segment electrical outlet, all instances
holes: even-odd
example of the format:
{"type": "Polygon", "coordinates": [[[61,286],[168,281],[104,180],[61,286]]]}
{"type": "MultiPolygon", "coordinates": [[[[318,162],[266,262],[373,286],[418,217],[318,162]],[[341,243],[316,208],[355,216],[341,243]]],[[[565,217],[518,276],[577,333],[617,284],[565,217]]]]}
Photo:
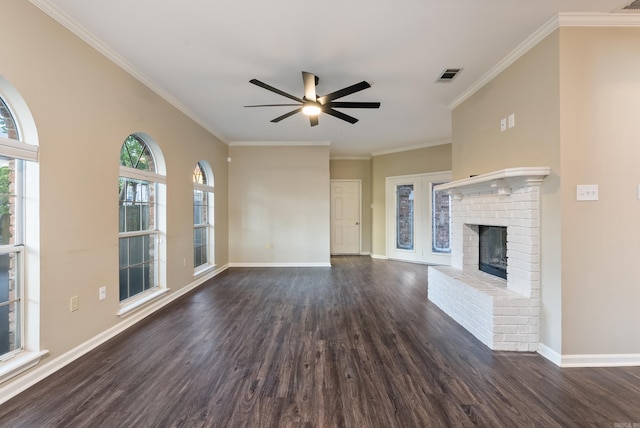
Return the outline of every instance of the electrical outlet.
{"type": "Polygon", "coordinates": [[[70,312],[77,311],[79,308],[79,296],[72,296],[70,299],[70,312]]]}
{"type": "Polygon", "coordinates": [[[500,122],[500,128],[501,132],[503,132],[507,130],[507,120],[506,118],[502,118],[500,122]]]}
{"type": "Polygon", "coordinates": [[[266,249],[272,249],[273,247],[272,243],[266,243],[265,246],[266,249]]]}
{"type": "Polygon", "coordinates": [[[512,128],[515,127],[515,114],[513,113],[508,116],[508,128],[512,128]]]}
{"type": "Polygon", "coordinates": [[[99,288],[99,300],[105,300],[106,298],[106,286],[105,288],[104,286],[99,288]]]}

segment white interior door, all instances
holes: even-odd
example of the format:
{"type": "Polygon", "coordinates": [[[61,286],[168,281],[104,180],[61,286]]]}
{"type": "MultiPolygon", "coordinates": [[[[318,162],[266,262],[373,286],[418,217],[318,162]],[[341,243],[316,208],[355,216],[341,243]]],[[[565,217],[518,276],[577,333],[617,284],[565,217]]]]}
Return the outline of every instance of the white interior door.
{"type": "Polygon", "coordinates": [[[443,173],[411,175],[398,177],[387,177],[386,182],[387,255],[388,258],[407,261],[438,264],[450,264],[450,257],[449,234],[450,230],[449,211],[449,196],[441,193],[436,194],[433,190],[433,186],[451,180],[451,173],[443,173]]]}
{"type": "Polygon", "coordinates": [[[361,231],[360,224],[361,182],[358,180],[331,180],[331,240],[330,247],[331,254],[360,254],[361,231]]]}

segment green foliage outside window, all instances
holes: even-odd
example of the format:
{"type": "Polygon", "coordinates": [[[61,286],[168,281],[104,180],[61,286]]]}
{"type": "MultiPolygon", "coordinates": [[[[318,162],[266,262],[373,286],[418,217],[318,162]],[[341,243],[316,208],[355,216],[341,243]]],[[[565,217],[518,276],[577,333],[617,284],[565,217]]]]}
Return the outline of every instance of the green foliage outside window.
{"type": "Polygon", "coordinates": [[[140,170],[149,171],[155,171],[155,168],[152,156],[146,144],[132,134],[125,141],[122,147],[120,157],[120,165],[140,170]]]}
{"type": "Polygon", "coordinates": [[[10,187],[10,177],[11,171],[8,166],[2,166],[0,169],[0,216],[10,213],[10,197],[9,193],[10,187]]]}

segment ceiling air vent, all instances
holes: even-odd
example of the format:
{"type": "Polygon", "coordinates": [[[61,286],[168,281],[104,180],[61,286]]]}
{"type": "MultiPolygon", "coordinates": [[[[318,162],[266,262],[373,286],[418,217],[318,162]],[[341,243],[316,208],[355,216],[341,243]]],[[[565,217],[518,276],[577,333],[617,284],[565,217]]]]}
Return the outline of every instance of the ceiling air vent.
{"type": "Polygon", "coordinates": [[[444,70],[444,71],[438,79],[438,82],[451,82],[458,74],[462,69],[458,68],[449,68],[444,70]]]}
{"type": "Polygon", "coordinates": [[[623,8],[622,10],[640,10],[640,0],[635,0],[623,8]]]}

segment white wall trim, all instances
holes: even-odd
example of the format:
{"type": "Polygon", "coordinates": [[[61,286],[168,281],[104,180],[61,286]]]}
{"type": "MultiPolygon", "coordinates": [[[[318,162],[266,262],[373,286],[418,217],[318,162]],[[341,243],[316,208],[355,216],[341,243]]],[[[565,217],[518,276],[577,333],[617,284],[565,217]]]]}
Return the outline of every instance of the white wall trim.
{"type": "Polygon", "coordinates": [[[254,146],[330,146],[332,141],[230,141],[228,144],[230,147],[249,146],[249,147],[254,146]]]}
{"type": "Polygon", "coordinates": [[[577,354],[573,355],[562,355],[560,367],[566,368],[573,367],[623,367],[640,366],[640,354],[584,354],[582,355],[577,354]]]}
{"type": "Polygon", "coordinates": [[[375,152],[371,154],[372,157],[403,152],[420,149],[438,146],[440,145],[451,144],[451,139],[444,139],[442,140],[438,140],[427,143],[417,145],[400,147],[398,148],[375,152]]]}
{"type": "Polygon", "coordinates": [[[562,368],[575,368],[606,367],[625,367],[640,366],[640,354],[585,354],[563,355],[552,349],[543,343],[539,343],[538,348],[538,353],[549,361],[562,368]]]}
{"type": "Polygon", "coordinates": [[[183,113],[192,120],[222,141],[226,143],[219,135],[222,135],[216,130],[211,128],[208,124],[169,93],[143,73],[128,62],[107,45],[97,38],[68,15],[63,12],[48,0],[30,0],[30,2],[92,47],[162,98],[183,113]]]}
{"type": "Polygon", "coordinates": [[[331,267],[331,263],[319,262],[313,262],[291,263],[282,263],[276,262],[272,263],[262,262],[253,262],[247,263],[241,262],[239,263],[229,263],[229,267],[247,267],[251,268],[276,267],[331,267]]]}
{"type": "Polygon", "coordinates": [[[388,260],[388,257],[385,255],[380,255],[372,254],[369,256],[373,259],[388,260]]]}
{"type": "Polygon", "coordinates": [[[562,355],[557,352],[543,343],[538,343],[538,353],[542,356],[556,365],[561,366],[562,359],[562,355]]]}
{"type": "Polygon", "coordinates": [[[351,160],[355,161],[362,160],[367,161],[371,160],[371,156],[330,156],[330,160],[351,160]]]}
{"type": "Polygon", "coordinates": [[[144,308],[110,328],[100,333],[87,341],[54,359],[48,360],[22,376],[12,381],[7,381],[0,389],[0,405],[52,374],[136,324],[153,313],[203,284],[208,280],[225,271],[230,265],[226,265],[206,275],[204,275],[188,285],[144,308]]]}
{"type": "Polygon", "coordinates": [[[560,27],[574,27],[578,26],[583,27],[635,27],[640,26],[640,14],[636,13],[613,13],[609,14],[593,13],[560,13],[549,20],[520,44],[503,59],[499,62],[455,99],[448,106],[449,110],[453,110],[483,87],[544,39],[560,27]]]}

